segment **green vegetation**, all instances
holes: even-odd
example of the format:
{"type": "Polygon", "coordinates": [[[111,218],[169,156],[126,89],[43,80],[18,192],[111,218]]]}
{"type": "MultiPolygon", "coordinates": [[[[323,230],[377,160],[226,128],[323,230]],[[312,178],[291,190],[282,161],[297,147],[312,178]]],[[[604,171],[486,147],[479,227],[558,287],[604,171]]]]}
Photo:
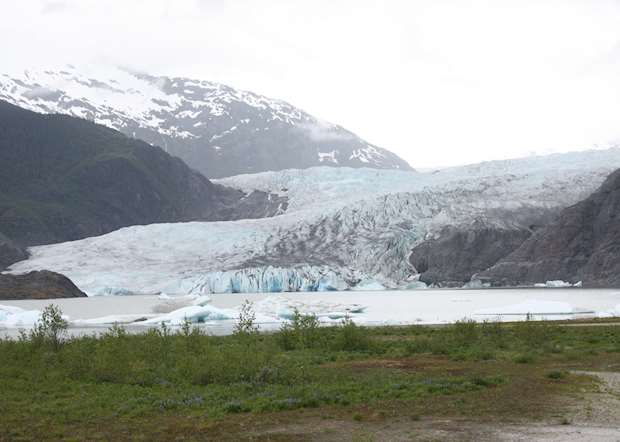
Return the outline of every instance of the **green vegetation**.
{"type": "Polygon", "coordinates": [[[0,101],[0,232],[22,246],[54,243],[103,234],[130,225],[233,217],[232,208],[242,196],[239,191],[211,184],[205,177],[162,150],[103,126],[81,119],[58,115],[41,115],[0,101]]]}
{"type": "Polygon", "coordinates": [[[133,438],[128,428],[143,434],[146,440],[172,439],[203,431],[215,440],[239,440],[247,431],[246,425],[274,425],[311,411],[322,416],[348,416],[348,421],[359,422],[407,415],[411,421],[427,415],[481,416],[485,418],[540,418],[554,397],[581,391],[593,383],[569,372],[575,369],[594,369],[601,364],[611,365],[620,363],[620,327],[609,325],[571,327],[532,322],[513,324],[460,322],[451,326],[433,328],[420,326],[368,328],[357,326],[348,317],[337,327],[320,327],[316,318],[295,313],[290,323],[274,334],[258,334],[250,303],[243,307],[234,336],[213,337],[187,323],[175,331],[164,325],[140,335],[132,335],[117,325],[98,337],[67,338],[61,312],[53,307],[47,310],[38,328],[16,340],[0,340],[0,440],[85,439],[120,440],[133,438]]]}

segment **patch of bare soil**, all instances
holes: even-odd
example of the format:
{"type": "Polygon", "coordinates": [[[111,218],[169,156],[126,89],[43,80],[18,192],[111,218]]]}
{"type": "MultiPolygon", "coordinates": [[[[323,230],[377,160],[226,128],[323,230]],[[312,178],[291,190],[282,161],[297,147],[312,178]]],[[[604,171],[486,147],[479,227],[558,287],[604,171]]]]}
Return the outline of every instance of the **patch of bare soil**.
{"type": "Polygon", "coordinates": [[[467,419],[418,419],[398,418],[362,421],[358,422],[336,418],[332,419],[323,419],[313,416],[301,423],[297,422],[283,425],[249,436],[248,440],[261,441],[319,441],[334,442],[338,441],[367,442],[443,441],[500,441],[587,442],[620,441],[620,373],[612,372],[587,372],[581,371],[574,374],[592,376],[600,380],[600,389],[596,392],[587,392],[575,402],[575,398],[571,399],[571,404],[566,414],[542,422],[532,423],[508,424],[493,422],[478,422],[467,419]]]}

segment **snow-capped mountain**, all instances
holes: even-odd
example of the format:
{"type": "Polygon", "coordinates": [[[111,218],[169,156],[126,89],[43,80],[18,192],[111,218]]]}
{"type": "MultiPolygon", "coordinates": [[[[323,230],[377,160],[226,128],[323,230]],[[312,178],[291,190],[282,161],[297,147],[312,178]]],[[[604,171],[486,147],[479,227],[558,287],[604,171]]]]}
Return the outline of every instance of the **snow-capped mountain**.
{"type": "Polygon", "coordinates": [[[410,170],[410,166],[395,154],[367,142],[340,126],[322,121],[287,103],[213,82],[183,78],[157,77],[116,68],[77,69],[71,65],[58,70],[32,70],[13,75],[6,73],[0,75],[0,98],[27,109],[43,113],[62,113],[91,120],[163,148],[169,153],[179,157],[192,167],[210,178],[215,178],[247,173],[319,166],[339,166],[410,170]]]}
{"type": "Polygon", "coordinates": [[[415,270],[407,259],[413,247],[426,240],[439,237],[446,225],[466,229],[483,221],[485,225],[513,229],[526,228],[533,218],[581,200],[599,186],[610,172],[620,167],[620,148],[477,164],[426,174],[402,171],[341,168],[318,168],[244,175],[221,179],[218,183],[244,190],[257,189],[288,197],[289,206],[284,214],[271,218],[222,222],[162,224],[129,227],[98,237],[60,244],[30,248],[31,258],[11,267],[13,273],[45,268],[65,274],[89,295],[119,293],[193,293],[314,290],[401,287],[415,283],[415,270]]]}

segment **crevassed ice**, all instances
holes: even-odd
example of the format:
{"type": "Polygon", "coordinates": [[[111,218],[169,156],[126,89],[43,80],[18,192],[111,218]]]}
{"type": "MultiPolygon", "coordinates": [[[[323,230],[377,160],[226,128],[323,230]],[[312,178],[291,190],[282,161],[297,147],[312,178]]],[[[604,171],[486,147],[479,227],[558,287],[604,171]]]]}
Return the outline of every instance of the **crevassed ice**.
{"type": "Polygon", "coordinates": [[[98,237],[72,242],[31,248],[31,258],[12,267],[12,272],[47,269],[65,274],[90,295],[125,290],[135,293],[165,293],[272,292],[278,291],[348,289],[368,284],[388,288],[402,287],[410,283],[413,271],[406,261],[411,248],[425,238],[436,235],[447,225],[466,225],[480,218],[493,225],[510,227],[515,220],[501,211],[521,209],[537,210],[570,205],[593,191],[613,169],[620,168],[620,149],[602,150],[484,163],[430,173],[323,167],[304,170],[289,170],[231,177],[217,182],[245,190],[257,189],[288,196],[290,206],[285,214],[271,218],[225,222],[163,224],[130,227],[98,237]]]}

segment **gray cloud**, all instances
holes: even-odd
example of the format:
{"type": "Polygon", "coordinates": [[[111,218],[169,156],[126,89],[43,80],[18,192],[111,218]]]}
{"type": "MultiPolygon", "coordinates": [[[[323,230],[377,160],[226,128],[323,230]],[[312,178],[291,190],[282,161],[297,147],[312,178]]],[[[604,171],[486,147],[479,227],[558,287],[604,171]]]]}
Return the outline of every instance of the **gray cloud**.
{"type": "MultiPolygon", "coordinates": [[[[620,139],[620,65],[618,61],[620,4],[612,0],[472,0],[464,3],[447,0],[394,0],[386,3],[369,0],[314,1],[266,0],[259,2],[248,0],[24,0],[4,3],[0,40],[12,43],[3,46],[2,73],[69,64],[93,67],[104,64],[120,65],[155,75],[174,75],[216,81],[285,100],[325,120],[339,124],[371,142],[395,151],[416,167],[448,165],[542,152],[587,148],[620,139]]],[[[320,127],[306,128],[314,138],[339,137],[334,131],[320,127]]]]}
{"type": "Polygon", "coordinates": [[[352,134],[335,125],[321,121],[317,121],[312,123],[304,123],[299,125],[300,128],[307,133],[310,138],[315,141],[343,141],[350,140],[354,138],[352,134]]]}

